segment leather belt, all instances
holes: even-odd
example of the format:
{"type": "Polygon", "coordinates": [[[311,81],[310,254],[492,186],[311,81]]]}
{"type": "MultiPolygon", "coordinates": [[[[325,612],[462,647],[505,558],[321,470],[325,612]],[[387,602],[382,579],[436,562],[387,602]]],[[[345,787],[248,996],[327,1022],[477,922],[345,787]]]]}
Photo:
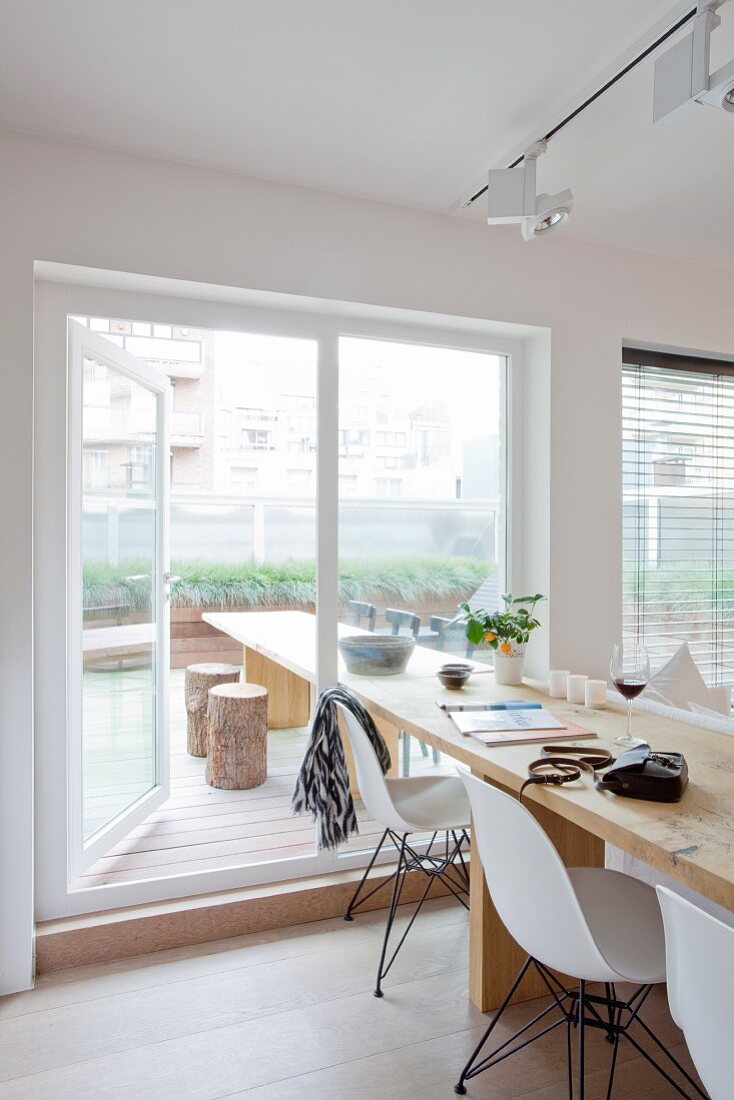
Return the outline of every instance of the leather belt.
{"type": "Polygon", "coordinates": [[[521,787],[519,796],[521,800],[526,787],[534,784],[551,785],[561,785],[579,780],[584,771],[589,772],[593,777],[596,771],[607,767],[615,761],[612,753],[605,749],[590,749],[586,746],[564,746],[562,754],[554,755],[557,751],[556,746],[546,745],[541,750],[542,756],[528,765],[528,777],[521,787]]]}

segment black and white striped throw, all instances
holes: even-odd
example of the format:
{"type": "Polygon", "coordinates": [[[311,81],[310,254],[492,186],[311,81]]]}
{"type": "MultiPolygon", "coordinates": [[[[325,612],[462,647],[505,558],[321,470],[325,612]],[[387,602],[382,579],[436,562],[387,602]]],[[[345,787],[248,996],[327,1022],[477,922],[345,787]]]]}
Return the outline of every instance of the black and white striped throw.
{"type": "Polygon", "coordinates": [[[391,765],[390,751],[368,712],[352,693],[341,687],[334,687],[323,692],[318,699],[311,724],[310,739],[297,779],[291,805],[294,815],[310,810],[317,825],[317,841],[319,849],[332,849],[346,842],[350,836],[358,834],[358,825],[350,788],[346,762],[338,724],[337,702],[341,704],[358,718],[375,750],[384,775],[391,765]]]}

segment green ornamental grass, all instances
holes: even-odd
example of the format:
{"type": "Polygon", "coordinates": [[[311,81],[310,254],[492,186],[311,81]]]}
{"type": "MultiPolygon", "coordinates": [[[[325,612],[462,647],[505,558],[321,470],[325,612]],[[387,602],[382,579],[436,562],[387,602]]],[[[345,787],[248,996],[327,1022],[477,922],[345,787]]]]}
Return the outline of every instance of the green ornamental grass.
{"type": "MultiPolygon", "coordinates": [[[[172,560],[171,572],[182,579],[172,584],[171,601],[172,607],[239,608],[278,606],[298,608],[313,604],[316,598],[315,561],[301,560],[258,564],[213,562],[202,559],[172,560]]],[[[466,599],[497,567],[469,557],[396,557],[384,559],[355,559],[341,562],[339,584],[342,603],[352,599],[396,602],[404,605],[427,600],[466,599]]],[[[83,568],[84,607],[89,609],[123,605],[132,609],[142,610],[149,606],[150,590],[148,579],[131,579],[147,570],[144,562],[129,561],[117,566],[89,560],[83,568]]]]}

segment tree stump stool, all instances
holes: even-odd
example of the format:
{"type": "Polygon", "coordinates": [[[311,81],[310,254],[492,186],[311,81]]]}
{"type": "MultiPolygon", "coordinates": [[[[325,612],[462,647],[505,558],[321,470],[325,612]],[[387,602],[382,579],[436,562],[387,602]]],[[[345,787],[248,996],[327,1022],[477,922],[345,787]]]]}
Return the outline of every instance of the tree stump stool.
{"type": "Polygon", "coordinates": [[[234,665],[221,663],[202,663],[188,666],[185,671],[185,703],[187,714],[187,754],[197,757],[207,756],[208,738],[208,720],[207,713],[209,688],[221,684],[238,682],[240,675],[238,667],[234,665]]]}
{"type": "Polygon", "coordinates": [[[249,683],[215,685],[209,692],[208,701],[209,739],[206,768],[206,782],[211,786],[222,789],[249,789],[261,785],[267,777],[267,713],[268,693],[265,687],[249,683]]]}

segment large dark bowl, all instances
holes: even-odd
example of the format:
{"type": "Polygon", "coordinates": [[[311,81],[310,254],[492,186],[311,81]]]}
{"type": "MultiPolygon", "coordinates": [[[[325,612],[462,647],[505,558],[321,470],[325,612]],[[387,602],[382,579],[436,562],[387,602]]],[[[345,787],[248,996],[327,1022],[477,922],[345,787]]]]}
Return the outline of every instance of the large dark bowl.
{"type": "Polygon", "coordinates": [[[349,672],[357,675],[372,676],[396,675],[404,672],[415,646],[415,640],[410,637],[387,635],[365,635],[349,635],[338,639],[339,648],[349,672]]]}

